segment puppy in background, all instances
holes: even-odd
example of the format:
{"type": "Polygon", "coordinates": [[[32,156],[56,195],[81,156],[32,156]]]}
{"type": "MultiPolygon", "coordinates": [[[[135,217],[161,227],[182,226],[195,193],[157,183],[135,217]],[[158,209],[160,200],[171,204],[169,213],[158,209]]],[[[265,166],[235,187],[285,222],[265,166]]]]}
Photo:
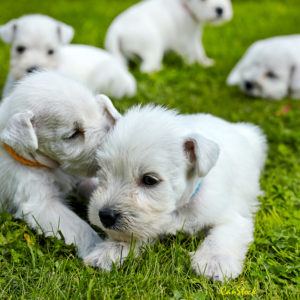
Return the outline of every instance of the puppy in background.
{"type": "Polygon", "coordinates": [[[291,35],[289,36],[283,36],[275,37],[255,42],[247,51],[243,57],[233,69],[227,79],[227,84],[232,86],[237,85],[247,94],[256,97],[260,97],[273,100],[280,100],[285,97],[289,96],[296,99],[300,99],[300,35],[291,35]]]}
{"type": "Polygon", "coordinates": [[[163,57],[166,51],[171,50],[182,56],[189,63],[199,63],[205,66],[209,66],[213,65],[213,61],[207,57],[201,41],[202,35],[202,29],[205,24],[221,24],[232,19],[232,8],[230,0],[208,0],[204,1],[196,0],[148,0],[137,4],[131,7],[117,17],[110,26],[107,33],[105,44],[106,48],[124,64],[127,64],[127,60],[137,56],[142,60],[140,68],[142,72],[149,73],[160,70],[163,57]]]}
{"type": "Polygon", "coordinates": [[[94,93],[104,93],[116,98],[120,98],[124,96],[133,96],[136,91],[136,83],[134,78],[112,55],[105,51],[95,47],[84,45],[68,45],[72,39],[74,34],[73,28],[50,17],[36,14],[37,15],[28,15],[12,20],[4,25],[0,26],[0,35],[4,42],[12,44],[11,53],[11,69],[4,90],[4,97],[12,90],[14,83],[25,75],[39,69],[53,69],[81,81],[89,87],[94,93]]]}
{"type": "Polygon", "coordinates": [[[17,84],[13,92],[1,102],[0,111],[0,210],[4,209],[14,214],[15,218],[24,218],[28,225],[47,236],[59,236],[58,230],[63,234],[66,244],[74,243],[77,248],[79,257],[85,257],[97,243],[101,242],[96,232],[67,207],[63,201],[65,195],[77,184],[81,184],[80,176],[94,176],[97,169],[95,158],[95,148],[99,147],[107,133],[113,124],[113,119],[120,116],[106,96],[99,95],[95,97],[86,87],[55,72],[38,72],[30,76],[27,76],[17,84]]]}
{"type": "Polygon", "coordinates": [[[182,230],[189,234],[194,234],[205,228],[210,228],[208,234],[198,249],[191,256],[192,267],[196,272],[214,280],[222,281],[227,277],[235,278],[241,274],[249,245],[253,240],[254,223],[253,216],[259,205],[257,197],[261,193],[259,181],[266,157],[266,139],[260,129],[252,124],[242,123],[233,124],[208,114],[180,115],[173,111],[169,111],[160,107],[147,106],[131,108],[115,125],[97,156],[100,169],[98,173],[100,185],[93,194],[89,207],[89,221],[107,232],[109,239],[98,245],[85,259],[86,264],[109,270],[113,263],[121,264],[128,254],[132,237],[136,240],[136,253],[141,244],[162,235],[175,233],[182,230]]]}

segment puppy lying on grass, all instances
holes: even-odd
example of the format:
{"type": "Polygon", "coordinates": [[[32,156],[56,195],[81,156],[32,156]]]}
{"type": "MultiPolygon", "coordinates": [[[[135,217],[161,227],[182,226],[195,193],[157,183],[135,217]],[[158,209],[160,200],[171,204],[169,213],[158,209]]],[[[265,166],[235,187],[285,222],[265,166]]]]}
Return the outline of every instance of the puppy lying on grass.
{"type": "Polygon", "coordinates": [[[106,96],[93,96],[89,90],[77,82],[53,72],[40,72],[27,77],[20,81],[12,93],[2,101],[0,108],[0,209],[5,209],[17,218],[24,218],[28,225],[47,236],[57,236],[59,229],[63,235],[67,244],[74,243],[78,250],[78,256],[85,257],[95,245],[101,241],[95,231],[67,207],[63,201],[64,195],[70,191],[80,180],[77,176],[91,176],[95,174],[97,167],[95,160],[95,153],[112,124],[112,120],[119,114],[106,96]]]}
{"type": "Polygon", "coordinates": [[[85,259],[86,264],[104,269],[111,269],[113,263],[121,264],[128,254],[132,236],[136,242],[136,252],[142,243],[153,239],[160,235],[173,234],[181,230],[189,234],[193,234],[205,228],[210,228],[208,235],[195,253],[191,255],[192,268],[198,273],[213,279],[222,281],[227,277],[234,278],[241,274],[249,243],[253,241],[254,220],[253,216],[258,206],[257,196],[261,194],[259,180],[266,156],[266,140],[260,129],[252,124],[242,123],[233,124],[208,114],[180,115],[173,111],[169,111],[160,107],[147,106],[132,108],[118,121],[97,155],[100,168],[99,175],[100,185],[93,194],[89,207],[89,221],[104,230],[109,236],[108,240],[98,245],[85,259]]]}
{"type": "Polygon", "coordinates": [[[38,69],[54,69],[74,78],[80,80],[96,93],[104,93],[112,96],[118,98],[125,96],[133,96],[136,91],[136,83],[134,77],[109,53],[101,49],[85,45],[66,45],[73,39],[74,31],[72,27],[43,15],[27,15],[18,19],[14,19],[0,27],[0,35],[5,43],[12,44],[11,55],[11,68],[4,91],[4,97],[12,90],[14,83],[25,75],[38,69]]]}
{"type": "Polygon", "coordinates": [[[239,85],[244,92],[255,97],[261,97],[274,100],[280,100],[284,97],[289,96],[293,98],[300,99],[300,35],[291,35],[289,36],[283,36],[275,37],[255,42],[247,51],[243,57],[234,68],[228,77],[227,82],[228,85],[239,85]]]}
{"type": "Polygon", "coordinates": [[[111,25],[108,30],[105,43],[106,48],[124,64],[126,64],[128,59],[138,56],[142,61],[140,68],[142,72],[150,73],[161,69],[161,63],[165,52],[171,50],[182,56],[189,63],[199,63],[205,66],[211,66],[214,62],[206,56],[201,40],[203,24],[220,24],[232,19],[232,8],[230,0],[147,0],[137,4],[131,7],[116,18],[111,25]]]}

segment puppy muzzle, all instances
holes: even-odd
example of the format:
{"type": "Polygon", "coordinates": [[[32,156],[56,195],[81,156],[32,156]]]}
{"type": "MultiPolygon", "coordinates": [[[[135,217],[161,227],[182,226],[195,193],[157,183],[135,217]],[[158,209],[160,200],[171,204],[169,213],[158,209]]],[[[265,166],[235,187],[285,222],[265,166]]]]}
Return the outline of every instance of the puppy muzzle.
{"type": "Polygon", "coordinates": [[[120,215],[117,211],[106,209],[104,209],[99,211],[99,216],[100,220],[104,227],[110,229],[110,228],[113,229],[116,224],[117,224],[119,219],[120,219],[120,215]]]}

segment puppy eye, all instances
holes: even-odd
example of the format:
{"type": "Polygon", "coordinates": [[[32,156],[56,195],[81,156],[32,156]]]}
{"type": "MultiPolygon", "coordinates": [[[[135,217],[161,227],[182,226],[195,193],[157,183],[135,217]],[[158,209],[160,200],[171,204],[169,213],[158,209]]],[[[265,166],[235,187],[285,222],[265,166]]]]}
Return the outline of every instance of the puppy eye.
{"type": "Polygon", "coordinates": [[[265,76],[271,79],[275,79],[279,77],[274,73],[275,72],[270,71],[266,73],[265,76]]]}
{"type": "Polygon", "coordinates": [[[24,46],[20,45],[16,47],[16,49],[17,53],[22,54],[26,49],[26,47],[24,46]]]}
{"type": "Polygon", "coordinates": [[[49,49],[47,53],[49,54],[47,55],[53,55],[55,51],[53,49],[49,49]]]}
{"type": "Polygon", "coordinates": [[[74,139],[75,139],[81,135],[82,133],[80,129],[78,128],[76,128],[74,132],[69,136],[65,139],[71,140],[74,139]]]}
{"type": "Polygon", "coordinates": [[[145,175],[143,176],[141,181],[143,185],[148,186],[152,186],[157,184],[161,181],[158,178],[152,175],[145,175]]]}

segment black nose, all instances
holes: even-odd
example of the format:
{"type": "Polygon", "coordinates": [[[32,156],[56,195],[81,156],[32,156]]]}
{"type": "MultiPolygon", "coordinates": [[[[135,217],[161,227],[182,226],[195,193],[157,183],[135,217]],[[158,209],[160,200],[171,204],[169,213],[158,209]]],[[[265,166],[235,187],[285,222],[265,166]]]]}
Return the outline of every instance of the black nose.
{"type": "Polygon", "coordinates": [[[249,91],[253,89],[254,85],[253,82],[249,81],[245,81],[244,83],[245,89],[249,91]]]}
{"type": "Polygon", "coordinates": [[[38,70],[38,67],[37,66],[33,66],[29,68],[25,71],[28,73],[31,73],[38,70]]]}
{"type": "Polygon", "coordinates": [[[216,11],[218,17],[222,16],[223,12],[224,11],[222,7],[218,7],[217,6],[216,11]]]}
{"type": "Polygon", "coordinates": [[[113,226],[116,222],[119,216],[120,215],[116,212],[112,210],[100,210],[99,213],[99,215],[101,222],[104,226],[104,227],[109,228],[113,226]]]}

